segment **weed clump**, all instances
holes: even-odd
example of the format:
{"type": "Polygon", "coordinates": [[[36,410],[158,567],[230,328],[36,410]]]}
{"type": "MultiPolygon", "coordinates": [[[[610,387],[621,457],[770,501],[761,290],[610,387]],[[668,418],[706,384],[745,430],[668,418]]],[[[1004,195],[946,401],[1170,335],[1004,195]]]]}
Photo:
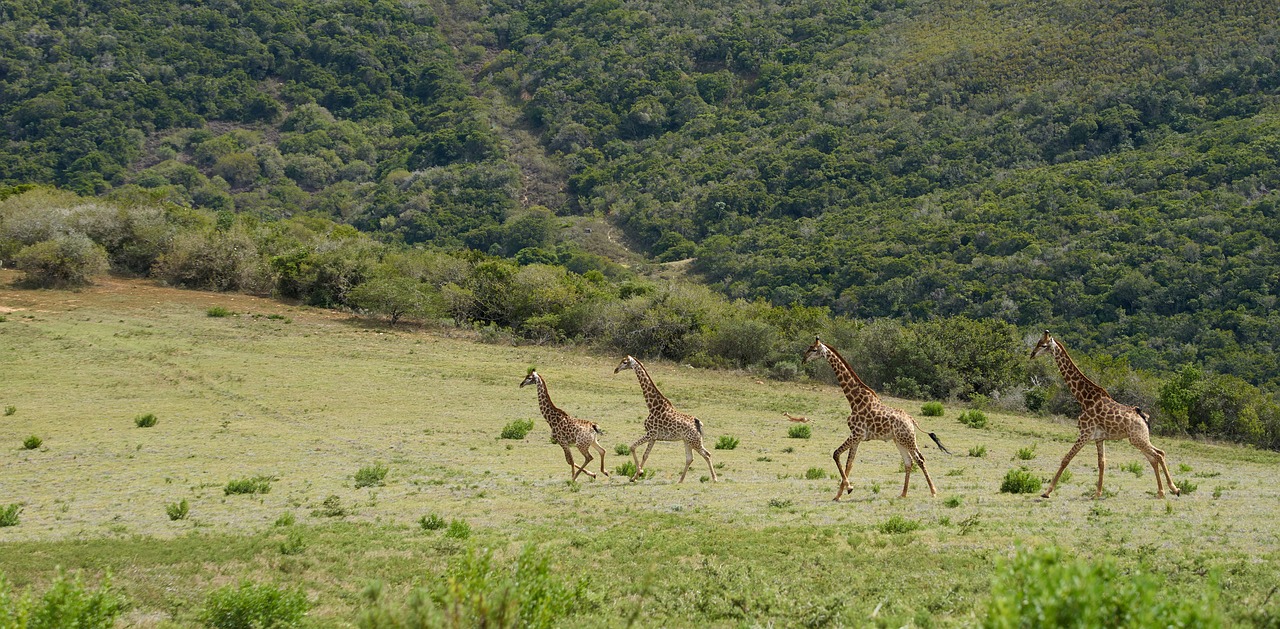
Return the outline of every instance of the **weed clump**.
{"type": "Polygon", "coordinates": [[[438,530],[444,528],[446,524],[445,520],[435,513],[423,516],[419,519],[419,523],[422,529],[430,531],[438,530]]]}
{"type": "Polygon", "coordinates": [[[329,495],[323,501],[320,508],[312,511],[312,515],[316,517],[342,517],[347,515],[348,511],[341,503],[340,497],[336,495],[329,495]]]}
{"type": "Polygon", "coordinates": [[[951,496],[944,501],[944,505],[948,508],[955,508],[961,505],[962,501],[961,497],[957,496],[951,496]]]}
{"type": "Polygon", "coordinates": [[[228,482],[224,489],[224,495],[247,494],[265,494],[270,492],[271,486],[271,482],[276,479],[272,476],[258,475],[253,477],[233,480],[228,482]]]}
{"type": "Polygon", "coordinates": [[[771,499],[768,503],[770,507],[774,508],[783,509],[790,507],[794,503],[788,499],[771,499]]]}
{"type": "Polygon", "coordinates": [[[811,467],[806,471],[805,478],[809,480],[818,480],[825,479],[827,475],[826,471],[821,468],[815,467],[811,467]]]}
{"type": "Polygon", "coordinates": [[[23,440],[23,449],[32,450],[39,448],[43,443],[43,439],[36,435],[31,435],[23,440]]]}
{"type": "Polygon", "coordinates": [[[1175,479],[1175,484],[1179,489],[1181,495],[1188,495],[1195,492],[1198,487],[1199,486],[1195,483],[1185,479],[1175,479]]]}
{"type": "Polygon", "coordinates": [[[215,318],[221,318],[229,316],[231,313],[227,308],[220,306],[214,306],[207,309],[206,313],[208,317],[215,318]]]}
{"type": "Polygon", "coordinates": [[[720,436],[714,448],[718,450],[734,450],[739,444],[739,440],[731,436],[724,435],[720,436]]]}
{"type": "Polygon", "coordinates": [[[157,417],[152,413],[147,413],[145,414],[141,414],[135,417],[134,421],[136,426],[140,428],[147,428],[155,426],[157,422],[157,417]]]}
{"type": "Polygon", "coordinates": [[[294,555],[298,555],[305,551],[307,546],[306,541],[301,532],[297,530],[291,530],[288,534],[285,540],[280,543],[278,548],[282,555],[290,556],[294,555]]]}
{"type": "Polygon", "coordinates": [[[899,534],[911,532],[921,528],[922,524],[918,521],[905,518],[900,515],[894,515],[876,527],[881,533],[888,534],[899,534]]]}
{"type": "Polygon", "coordinates": [[[88,590],[81,581],[79,575],[70,578],[59,568],[58,575],[45,593],[37,599],[29,593],[19,598],[12,595],[10,585],[4,575],[0,574],[0,627],[20,629],[28,628],[32,629],[64,627],[74,627],[88,629],[111,629],[123,609],[122,601],[111,592],[109,576],[97,590],[88,590]]]}
{"type": "Polygon", "coordinates": [[[276,519],[272,526],[277,527],[288,527],[294,525],[296,522],[296,518],[292,512],[286,512],[276,519]]]}
{"type": "Polygon", "coordinates": [[[1000,493],[1011,493],[1015,494],[1034,493],[1041,491],[1043,481],[1040,477],[1033,474],[1025,468],[1016,468],[1008,471],[1003,480],[1000,489],[1000,493]]]}
{"type": "Polygon", "coordinates": [[[471,529],[470,524],[463,520],[455,519],[450,522],[448,527],[444,534],[446,537],[459,540],[466,539],[471,535],[471,529]]]}
{"type": "Polygon", "coordinates": [[[811,428],[805,424],[798,424],[790,427],[788,431],[788,438],[809,439],[812,434],[811,428]]]}
{"type": "Polygon", "coordinates": [[[189,505],[187,499],[183,499],[177,503],[166,504],[165,510],[168,517],[171,521],[183,520],[187,518],[189,513],[189,505]]]}
{"type": "Polygon", "coordinates": [[[1121,466],[1120,469],[1131,473],[1136,477],[1142,477],[1143,468],[1141,464],[1135,461],[1136,462],[1131,462],[1121,466]]]}
{"type": "Polygon", "coordinates": [[[22,510],[21,505],[16,504],[10,504],[3,508],[0,508],[0,527],[9,527],[19,525],[19,515],[22,510]]]}
{"type": "Polygon", "coordinates": [[[207,626],[219,629],[236,629],[282,627],[294,626],[300,622],[309,607],[305,594],[299,591],[283,589],[274,585],[258,584],[245,579],[237,585],[229,585],[213,591],[206,598],[204,608],[200,614],[200,620],[207,626]]]}
{"type": "Polygon", "coordinates": [[[527,434],[532,430],[534,424],[532,420],[516,420],[509,423],[502,429],[501,436],[502,439],[508,439],[517,440],[524,439],[527,434]]]}
{"type": "Polygon", "coordinates": [[[922,405],[921,413],[925,416],[940,416],[944,415],[944,408],[941,402],[933,401],[931,402],[927,402],[922,405]]]}
{"type": "Polygon", "coordinates": [[[1022,550],[1000,566],[993,581],[991,594],[986,603],[982,626],[989,628],[1022,627],[1060,627],[1119,626],[1136,628],[1222,626],[1223,620],[1213,607],[1216,587],[1200,598],[1165,596],[1166,587],[1162,579],[1155,575],[1123,570],[1106,557],[1096,561],[1072,558],[1056,546],[1031,550],[1022,550]]]}
{"type": "Polygon", "coordinates": [[[630,447],[626,444],[617,444],[614,450],[616,455],[621,456],[625,456],[631,453],[630,447]]]}
{"type": "Polygon", "coordinates": [[[1019,460],[1031,460],[1036,457],[1034,444],[1033,446],[1021,448],[1016,452],[1016,458],[1019,460]]]}
{"type": "Polygon", "coordinates": [[[988,419],[984,412],[975,409],[971,409],[960,414],[957,419],[960,423],[969,427],[977,429],[986,428],[988,419]]]}
{"type": "Polygon", "coordinates": [[[379,463],[363,466],[354,474],[355,487],[360,488],[372,486],[383,486],[385,477],[388,472],[388,467],[379,463]]]}
{"type": "Polygon", "coordinates": [[[7,405],[4,409],[4,416],[11,416],[17,413],[17,407],[12,405],[7,405]]]}
{"type": "Polygon", "coordinates": [[[972,447],[968,450],[968,456],[978,458],[984,458],[987,454],[987,450],[985,445],[980,445],[972,447]]]}

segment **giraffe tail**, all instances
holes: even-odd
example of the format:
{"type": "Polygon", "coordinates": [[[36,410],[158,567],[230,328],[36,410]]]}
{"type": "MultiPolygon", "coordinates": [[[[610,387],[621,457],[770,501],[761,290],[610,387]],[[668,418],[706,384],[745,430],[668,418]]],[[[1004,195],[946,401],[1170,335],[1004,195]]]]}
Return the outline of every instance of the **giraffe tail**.
{"type": "Polygon", "coordinates": [[[591,425],[592,430],[596,433],[602,435],[604,434],[598,424],[593,422],[591,425]]]}
{"type": "Polygon", "coordinates": [[[953,455],[950,451],[945,448],[938,438],[935,433],[929,432],[931,433],[927,433],[930,437],[937,445],[941,451],[949,455],[953,455]]]}
{"type": "Polygon", "coordinates": [[[703,425],[701,421],[695,417],[694,420],[695,427],[700,435],[703,434],[703,425]]]}

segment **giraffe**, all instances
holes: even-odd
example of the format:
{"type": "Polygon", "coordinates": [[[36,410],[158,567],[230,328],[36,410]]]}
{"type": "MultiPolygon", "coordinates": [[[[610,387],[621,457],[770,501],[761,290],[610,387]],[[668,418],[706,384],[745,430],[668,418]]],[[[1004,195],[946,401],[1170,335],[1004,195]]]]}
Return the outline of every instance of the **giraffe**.
{"type": "Polygon", "coordinates": [[[703,424],[698,418],[678,411],[670,401],[659,391],[642,363],[628,354],[614,371],[615,374],[627,368],[635,371],[649,409],[649,414],[644,423],[645,434],[631,445],[631,452],[636,465],[636,473],[630,480],[634,481],[643,475],[643,467],[656,441],[683,441],[686,449],[686,463],[678,482],[682,483],[691,465],[695,449],[706,460],[713,483],[718,481],[709,453],[703,445],[703,424]],[[637,460],[636,450],[640,445],[648,443],[642,458],[637,460]]]}
{"type": "MultiPolygon", "coordinates": [[[[833,369],[851,407],[847,423],[851,434],[832,454],[842,481],[833,500],[839,501],[845,493],[851,493],[849,475],[859,442],[874,440],[893,441],[899,450],[906,468],[901,498],[906,496],[913,467],[918,464],[925,477],[932,496],[938,494],[925,465],[925,461],[916,443],[915,430],[919,425],[907,412],[882,404],[875,391],[864,383],[838,352],[815,337],[815,342],[804,353],[803,361],[807,362],[817,356],[825,357],[833,369]],[[840,455],[848,450],[845,466],[840,465],[840,455]]],[[[950,454],[933,433],[927,433],[942,451],[950,454]]]]}
{"type": "Polygon", "coordinates": [[[551,430],[552,440],[562,448],[572,473],[571,480],[575,480],[580,473],[585,473],[593,479],[597,476],[586,468],[593,458],[589,448],[593,447],[599,451],[600,459],[600,472],[608,477],[604,462],[605,450],[598,442],[598,435],[603,434],[598,424],[573,417],[553,404],[550,398],[544,379],[534,369],[530,369],[526,377],[520,384],[521,388],[530,384],[537,384],[539,407],[551,430]],[[585,457],[581,467],[575,465],[569,446],[575,446],[585,457]]]}
{"type": "Polygon", "coordinates": [[[1033,359],[1046,350],[1052,354],[1067,386],[1080,405],[1079,432],[1076,442],[1064,457],[1047,491],[1042,494],[1042,498],[1049,498],[1067,465],[1089,441],[1095,442],[1098,456],[1098,479],[1094,499],[1101,497],[1105,465],[1104,444],[1106,440],[1126,439],[1145,456],[1154,469],[1157,485],[1157,498],[1164,498],[1164,489],[1161,483],[1161,470],[1173,495],[1180,495],[1180,491],[1170,478],[1164,452],[1151,445],[1149,433],[1149,417],[1138,407],[1125,405],[1116,401],[1101,387],[1092,381],[1079,370],[1063,345],[1057,342],[1046,329],[1043,335],[1030,354],[1033,359]]]}

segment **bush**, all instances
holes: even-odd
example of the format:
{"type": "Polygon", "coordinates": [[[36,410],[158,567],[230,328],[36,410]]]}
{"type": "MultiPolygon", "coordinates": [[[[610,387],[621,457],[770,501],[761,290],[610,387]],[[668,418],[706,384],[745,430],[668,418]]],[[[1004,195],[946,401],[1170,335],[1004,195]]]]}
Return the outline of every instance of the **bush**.
{"type": "Polygon", "coordinates": [[[305,551],[307,544],[303,535],[299,530],[294,529],[287,534],[286,539],[279,544],[278,548],[282,555],[298,555],[305,551]]]}
{"type": "Polygon", "coordinates": [[[720,436],[714,448],[718,450],[734,450],[739,444],[739,440],[731,436],[720,436]]]}
{"type": "Polygon", "coordinates": [[[1018,460],[1031,460],[1036,457],[1034,445],[1028,447],[1020,448],[1015,455],[1018,460]]]}
{"type": "Polygon", "coordinates": [[[231,312],[227,308],[220,306],[214,306],[207,309],[206,313],[208,317],[215,318],[221,318],[230,316],[231,312]]]}
{"type": "Polygon", "coordinates": [[[1136,462],[1130,462],[1121,466],[1120,469],[1131,473],[1136,477],[1141,477],[1143,472],[1143,467],[1140,463],[1136,462]]]}
{"type": "Polygon", "coordinates": [[[825,479],[827,475],[826,471],[821,468],[815,467],[811,467],[806,471],[805,478],[809,480],[818,480],[825,479]]]}
{"type": "Polygon", "coordinates": [[[1179,489],[1181,495],[1188,495],[1195,492],[1198,488],[1198,484],[1185,479],[1175,479],[1175,484],[1179,489]]]}
{"type": "Polygon", "coordinates": [[[971,409],[960,414],[957,419],[962,424],[974,428],[985,428],[987,424],[987,416],[981,410],[971,409]]]}
{"type": "Polygon", "coordinates": [[[982,458],[986,456],[987,452],[985,445],[976,445],[978,446],[971,447],[968,451],[968,456],[978,458],[982,458]]]}
{"type": "Polygon", "coordinates": [[[270,488],[271,482],[276,478],[269,476],[259,475],[253,477],[233,480],[228,482],[224,489],[224,495],[243,494],[265,494],[270,492],[270,488]]]}
{"type": "Polygon", "coordinates": [[[438,293],[429,285],[409,277],[380,277],[372,279],[353,288],[347,293],[347,300],[350,305],[365,311],[386,316],[390,324],[394,325],[404,316],[423,318],[438,318],[444,314],[444,304],[438,293]]]}
{"type": "Polygon", "coordinates": [[[911,532],[921,528],[922,524],[918,521],[905,518],[900,515],[894,515],[876,527],[881,533],[888,534],[898,534],[911,532]]]}
{"type": "Polygon", "coordinates": [[[273,585],[258,584],[245,580],[236,585],[229,585],[215,590],[208,595],[199,617],[205,625],[221,629],[261,629],[296,626],[302,619],[309,606],[304,594],[300,591],[283,589],[273,585]]]}
{"type": "Polygon", "coordinates": [[[90,284],[92,277],[106,272],[108,268],[108,258],[105,250],[84,234],[74,233],[59,236],[24,248],[15,256],[15,266],[26,274],[22,281],[27,286],[57,288],[77,287],[90,284]]]}
{"type": "Polygon", "coordinates": [[[112,629],[123,608],[122,601],[111,592],[109,576],[95,591],[86,590],[78,574],[70,580],[60,567],[58,574],[48,590],[38,599],[33,599],[30,592],[17,599],[11,595],[10,585],[4,576],[0,574],[0,627],[7,629],[56,629],[73,627],[79,629],[112,629]]]}
{"type": "Polygon", "coordinates": [[[547,629],[563,625],[562,620],[586,606],[588,602],[585,579],[568,584],[555,577],[549,567],[547,557],[527,546],[507,569],[496,563],[490,552],[470,550],[439,579],[433,589],[413,591],[405,602],[396,604],[383,600],[380,583],[368,588],[363,592],[369,604],[356,623],[363,629],[406,629],[413,627],[515,627],[534,629],[547,629]]]}
{"type": "Polygon", "coordinates": [[[948,508],[955,508],[961,505],[962,501],[962,498],[958,496],[951,496],[944,501],[944,505],[948,508]]]}
{"type": "Polygon", "coordinates": [[[384,479],[388,472],[388,467],[379,463],[364,466],[355,473],[354,478],[356,488],[361,488],[371,486],[380,486],[384,484],[384,479]]]}
{"type": "Polygon", "coordinates": [[[155,426],[157,422],[157,417],[151,413],[146,413],[135,417],[135,426],[142,428],[147,428],[155,426]]]}
{"type": "Polygon", "coordinates": [[[17,410],[16,406],[9,405],[4,408],[4,413],[3,411],[4,416],[11,416],[16,414],[17,410]]]}
{"type": "Polygon", "coordinates": [[[942,416],[944,413],[944,408],[941,402],[934,401],[932,402],[927,402],[922,405],[921,413],[925,416],[942,416]]]}
{"type": "Polygon", "coordinates": [[[790,426],[787,437],[801,439],[809,439],[812,433],[811,429],[808,425],[802,424],[790,426]]]}
{"type": "Polygon", "coordinates": [[[31,435],[23,440],[23,448],[29,450],[33,450],[40,447],[43,443],[43,441],[38,435],[31,435]]]}
{"type": "Polygon", "coordinates": [[[1223,620],[1215,610],[1216,586],[1205,587],[1206,594],[1196,598],[1167,595],[1168,588],[1160,577],[1118,567],[1114,561],[1104,557],[1095,562],[1072,558],[1059,548],[1047,547],[1033,550],[1021,550],[998,568],[985,609],[984,627],[995,629],[1019,627],[1126,627],[1137,628],[1222,626],[1223,620]]]}
{"type": "Polygon", "coordinates": [[[321,507],[312,511],[312,515],[316,517],[343,517],[347,515],[348,511],[341,503],[341,498],[336,495],[328,495],[322,502],[321,507]]]}
{"type": "Polygon", "coordinates": [[[173,521],[182,520],[187,518],[189,511],[189,505],[187,499],[182,499],[180,502],[176,503],[167,504],[165,508],[167,514],[170,520],[173,521]]]}
{"type": "Polygon", "coordinates": [[[425,530],[438,530],[444,528],[446,524],[445,520],[438,515],[433,513],[420,517],[419,522],[420,526],[425,530]]]}
{"type": "Polygon", "coordinates": [[[1008,471],[1002,482],[1000,489],[1001,493],[1011,493],[1015,494],[1030,493],[1035,493],[1041,490],[1043,481],[1040,477],[1033,474],[1025,468],[1016,468],[1008,471]]]}
{"type": "Polygon", "coordinates": [[[617,444],[615,447],[615,454],[619,456],[625,456],[631,454],[630,447],[626,444],[617,444]]]}
{"type": "Polygon", "coordinates": [[[22,510],[21,505],[16,504],[10,504],[3,508],[0,508],[0,527],[7,527],[19,525],[19,515],[22,510]]]}
{"type": "Polygon", "coordinates": [[[532,420],[516,420],[509,423],[502,429],[501,436],[502,439],[510,439],[517,440],[524,439],[527,434],[532,430],[534,423],[532,420]]]}
{"type": "Polygon", "coordinates": [[[469,537],[471,533],[471,528],[469,524],[463,520],[456,519],[451,521],[444,535],[449,538],[458,539],[465,539],[469,537]]]}

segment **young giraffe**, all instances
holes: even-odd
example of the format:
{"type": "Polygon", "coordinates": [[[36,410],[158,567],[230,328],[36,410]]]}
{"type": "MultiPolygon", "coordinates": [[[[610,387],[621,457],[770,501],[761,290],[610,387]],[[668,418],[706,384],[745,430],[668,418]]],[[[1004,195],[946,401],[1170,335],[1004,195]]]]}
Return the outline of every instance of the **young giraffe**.
{"type": "Polygon", "coordinates": [[[636,359],[628,354],[614,371],[615,375],[623,369],[631,369],[635,371],[649,409],[649,414],[644,423],[645,434],[631,446],[631,452],[636,464],[636,472],[631,481],[642,477],[644,465],[656,441],[683,441],[686,449],[686,462],[679,481],[683,482],[692,462],[694,449],[706,460],[713,483],[718,480],[709,454],[703,445],[703,429],[701,421],[695,417],[677,411],[674,406],[656,387],[644,366],[636,359]],[[637,459],[636,451],[638,446],[648,443],[642,459],[637,459]]]}
{"type": "Polygon", "coordinates": [[[565,457],[571,468],[572,474],[571,480],[576,480],[579,473],[585,473],[594,479],[596,475],[585,468],[594,459],[589,451],[592,446],[600,453],[600,472],[608,477],[604,462],[605,450],[598,442],[598,435],[603,434],[598,424],[573,417],[553,404],[550,398],[543,378],[531,368],[525,379],[521,382],[520,388],[533,383],[537,385],[540,410],[551,428],[552,440],[564,450],[565,457]],[[585,458],[581,467],[576,466],[569,447],[575,445],[585,458]]]}
{"type": "MultiPolygon", "coordinates": [[[[817,356],[825,357],[833,369],[851,407],[851,413],[847,420],[850,435],[832,455],[841,477],[841,482],[834,500],[839,501],[844,494],[852,491],[848,479],[859,442],[873,440],[892,440],[900,451],[906,471],[901,496],[906,496],[913,467],[918,464],[925,477],[932,496],[936,496],[937,492],[925,465],[924,459],[916,443],[915,430],[919,425],[907,412],[882,404],[875,391],[863,382],[838,352],[815,337],[815,342],[804,354],[803,361],[807,362],[817,356]],[[848,454],[844,466],[840,465],[840,455],[847,450],[848,454]]],[[[933,432],[928,434],[941,450],[949,454],[933,432]]]]}
{"type": "Polygon", "coordinates": [[[1155,472],[1158,499],[1165,497],[1160,475],[1162,471],[1170,489],[1176,496],[1181,493],[1170,478],[1164,452],[1151,445],[1149,434],[1149,419],[1140,408],[1121,404],[1113,399],[1105,390],[1085,376],[1072,361],[1066,349],[1046,331],[1031,353],[1033,359],[1046,350],[1052,353],[1065,382],[1080,405],[1079,434],[1076,442],[1063,459],[1047,491],[1042,494],[1043,499],[1049,497],[1067,466],[1088,441],[1095,441],[1098,455],[1098,477],[1095,499],[1101,497],[1105,464],[1104,453],[1104,441],[1126,439],[1146,457],[1155,472]]]}

